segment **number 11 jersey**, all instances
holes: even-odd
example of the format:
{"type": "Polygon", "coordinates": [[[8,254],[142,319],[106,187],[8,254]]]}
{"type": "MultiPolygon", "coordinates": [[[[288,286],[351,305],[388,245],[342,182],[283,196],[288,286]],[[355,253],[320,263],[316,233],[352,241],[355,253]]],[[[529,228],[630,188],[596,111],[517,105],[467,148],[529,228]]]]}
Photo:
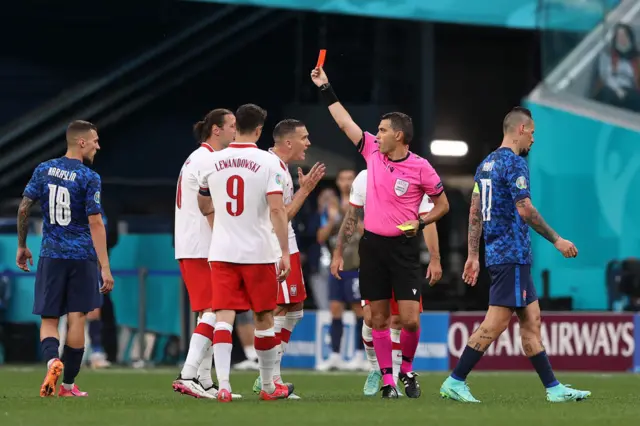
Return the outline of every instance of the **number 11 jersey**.
{"type": "Polygon", "coordinates": [[[521,200],[530,197],[528,164],[525,159],[517,155],[510,148],[500,148],[487,156],[477,169],[475,176],[474,192],[480,195],[485,250],[486,266],[514,263],[519,264],[531,264],[531,244],[528,226],[518,213],[516,203],[521,200]]]}
{"type": "Polygon", "coordinates": [[[96,260],[96,255],[91,236],[88,221],[88,216],[102,213],[100,201],[101,182],[100,177],[96,172],[87,167],[79,160],[62,157],[44,162],[38,165],[24,191],[23,196],[35,201],[40,201],[43,218],[43,230],[40,257],[63,259],[96,260]]]}
{"type": "Polygon", "coordinates": [[[215,212],[211,246],[209,253],[209,261],[243,264],[262,264],[275,263],[282,256],[270,218],[270,211],[267,201],[267,195],[274,194],[283,195],[284,173],[277,157],[265,151],[258,149],[255,144],[234,142],[226,149],[212,153],[207,160],[207,167],[201,171],[199,178],[200,195],[211,196],[215,212]]]}

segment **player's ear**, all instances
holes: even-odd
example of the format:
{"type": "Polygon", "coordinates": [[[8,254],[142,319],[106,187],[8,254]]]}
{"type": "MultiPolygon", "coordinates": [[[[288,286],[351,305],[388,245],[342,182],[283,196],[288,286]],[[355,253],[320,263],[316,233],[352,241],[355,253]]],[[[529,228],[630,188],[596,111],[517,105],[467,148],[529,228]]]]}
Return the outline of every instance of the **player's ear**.
{"type": "Polygon", "coordinates": [[[220,132],[220,128],[216,125],[214,124],[212,127],[212,133],[216,135],[217,136],[219,136],[220,132]]]}

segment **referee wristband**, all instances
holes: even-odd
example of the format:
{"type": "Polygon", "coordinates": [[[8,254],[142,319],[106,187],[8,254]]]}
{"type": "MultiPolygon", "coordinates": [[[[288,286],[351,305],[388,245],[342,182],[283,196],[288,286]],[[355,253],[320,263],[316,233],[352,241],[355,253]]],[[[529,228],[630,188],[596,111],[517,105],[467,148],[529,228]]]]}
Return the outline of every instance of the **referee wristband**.
{"type": "Polygon", "coordinates": [[[339,101],[332,87],[328,82],[320,87],[320,92],[327,106],[330,106],[335,103],[339,102],[339,101]]]}

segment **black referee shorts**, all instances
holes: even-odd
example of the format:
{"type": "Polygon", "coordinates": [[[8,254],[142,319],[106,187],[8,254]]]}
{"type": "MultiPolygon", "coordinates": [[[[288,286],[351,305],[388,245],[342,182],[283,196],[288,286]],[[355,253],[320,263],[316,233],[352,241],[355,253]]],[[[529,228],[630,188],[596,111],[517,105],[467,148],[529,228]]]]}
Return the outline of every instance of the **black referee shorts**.
{"type": "Polygon", "coordinates": [[[391,299],[393,294],[396,300],[409,300],[420,301],[422,286],[425,280],[419,261],[420,251],[420,237],[407,238],[406,236],[388,237],[378,235],[365,230],[364,234],[359,243],[360,268],[359,282],[362,299],[371,301],[391,299]]]}

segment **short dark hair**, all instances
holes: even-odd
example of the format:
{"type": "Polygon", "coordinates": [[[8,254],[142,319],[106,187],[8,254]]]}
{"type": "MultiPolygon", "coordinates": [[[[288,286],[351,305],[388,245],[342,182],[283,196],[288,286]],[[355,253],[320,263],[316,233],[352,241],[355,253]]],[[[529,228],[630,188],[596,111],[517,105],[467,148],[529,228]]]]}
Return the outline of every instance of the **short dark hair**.
{"type": "Polygon", "coordinates": [[[355,174],[353,175],[357,175],[357,173],[355,169],[346,167],[348,168],[341,168],[337,171],[336,176],[336,178],[340,176],[343,173],[349,172],[355,174]]]}
{"type": "Polygon", "coordinates": [[[528,124],[532,119],[532,114],[530,110],[524,107],[516,106],[506,115],[503,121],[503,132],[506,133],[512,130],[517,126],[521,124],[528,124]]]}
{"type": "Polygon", "coordinates": [[[305,125],[302,121],[295,119],[285,119],[277,123],[273,131],[273,139],[278,140],[294,132],[301,127],[305,127],[305,125]]]}
{"type": "Polygon", "coordinates": [[[66,139],[69,144],[73,142],[77,138],[81,135],[93,130],[97,131],[97,127],[92,123],[87,121],[81,120],[75,120],[68,125],[66,132],[66,139]]]}
{"type": "Polygon", "coordinates": [[[381,118],[381,120],[389,120],[391,124],[391,128],[395,131],[402,131],[404,136],[404,143],[408,145],[412,140],[414,131],[411,117],[409,115],[399,112],[392,112],[384,114],[381,118]]]}
{"type": "Polygon", "coordinates": [[[266,120],[267,114],[266,110],[254,104],[246,104],[239,107],[235,113],[236,119],[236,128],[238,133],[245,134],[255,131],[258,127],[263,126],[266,120]]]}
{"type": "Polygon", "coordinates": [[[194,135],[198,143],[202,142],[210,138],[213,126],[215,125],[221,128],[224,126],[226,115],[233,115],[233,112],[227,109],[219,108],[208,112],[203,119],[194,124],[193,129],[194,135]]]}

